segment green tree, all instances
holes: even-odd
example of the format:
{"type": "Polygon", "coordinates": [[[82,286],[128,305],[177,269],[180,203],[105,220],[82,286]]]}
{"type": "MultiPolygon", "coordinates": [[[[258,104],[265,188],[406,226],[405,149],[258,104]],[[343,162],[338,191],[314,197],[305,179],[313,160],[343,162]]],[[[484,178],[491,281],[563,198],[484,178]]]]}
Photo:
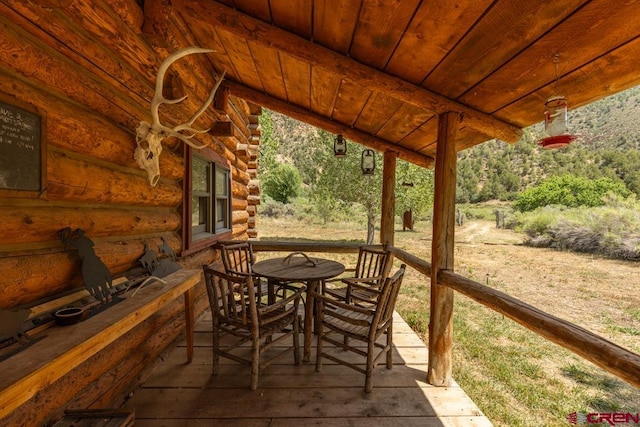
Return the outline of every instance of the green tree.
{"type": "Polygon", "coordinates": [[[347,155],[343,158],[336,158],[333,154],[333,139],[326,136],[320,138],[324,147],[324,155],[316,158],[322,161],[316,165],[318,172],[317,179],[312,189],[311,198],[317,206],[318,211],[324,210],[326,215],[330,215],[328,211],[332,206],[359,204],[366,213],[367,221],[367,243],[371,244],[374,240],[375,221],[380,212],[382,172],[380,155],[376,152],[376,169],[373,177],[363,177],[360,166],[362,148],[351,141],[347,141],[347,155]]]}
{"type": "Polygon", "coordinates": [[[285,163],[281,163],[272,167],[265,173],[261,182],[261,186],[267,195],[275,200],[286,204],[292,199],[299,195],[301,188],[301,179],[298,170],[292,165],[285,163]]]}

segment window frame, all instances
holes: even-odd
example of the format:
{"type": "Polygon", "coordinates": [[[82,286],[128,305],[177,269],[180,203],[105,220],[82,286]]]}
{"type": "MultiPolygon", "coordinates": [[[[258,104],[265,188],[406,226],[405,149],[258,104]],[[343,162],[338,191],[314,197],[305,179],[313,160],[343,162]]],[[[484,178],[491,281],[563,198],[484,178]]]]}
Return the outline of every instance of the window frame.
{"type": "Polygon", "coordinates": [[[182,256],[188,255],[212,246],[219,240],[231,239],[233,227],[232,220],[232,170],[230,162],[212,149],[208,147],[198,150],[184,144],[185,148],[184,153],[185,165],[183,207],[183,220],[182,233],[183,247],[182,256]],[[213,230],[206,237],[193,241],[192,214],[192,197],[193,193],[192,174],[193,160],[194,156],[212,165],[210,181],[210,196],[209,221],[213,230]],[[227,199],[226,214],[229,228],[223,228],[218,231],[215,215],[217,204],[220,199],[227,199]],[[226,188],[227,192],[226,196],[222,198],[216,194],[215,178],[219,167],[225,171],[227,184],[226,188]]]}

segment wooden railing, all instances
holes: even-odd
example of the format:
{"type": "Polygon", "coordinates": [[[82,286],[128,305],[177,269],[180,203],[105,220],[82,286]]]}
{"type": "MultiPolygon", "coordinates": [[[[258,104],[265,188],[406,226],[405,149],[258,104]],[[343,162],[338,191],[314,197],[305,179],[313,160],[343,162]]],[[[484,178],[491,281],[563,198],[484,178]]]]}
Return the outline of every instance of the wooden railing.
{"type": "MultiPolygon", "coordinates": [[[[549,314],[504,293],[449,271],[440,271],[437,282],[461,293],[487,307],[508,317],[537,334],[573,352],[635,386],[640,388],[640,356],[581,327],[549,314]]],[[[357,253],[359,245],[351,244],[309,242],[263,242],[257,241],[253,243],[255,251],[296,251],[342,253],[357,253]]],[[[424,260],[396,247],[390,247],[394,257],[428,277],[431,273],[431,264],[424,260]]]]}

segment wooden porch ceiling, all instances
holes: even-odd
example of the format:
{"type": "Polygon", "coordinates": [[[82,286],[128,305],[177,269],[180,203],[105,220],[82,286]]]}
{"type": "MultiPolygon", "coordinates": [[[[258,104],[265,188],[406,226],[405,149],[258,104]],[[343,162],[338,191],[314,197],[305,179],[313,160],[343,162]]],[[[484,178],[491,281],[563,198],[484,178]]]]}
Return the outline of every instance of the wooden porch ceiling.
{"type": "Polygon", "coordinates": [[[380,150],[394,148],[404,159],[427,167],[435,156],[438,114],[450,111],[463,113],[456,149],[461,150],[493,138],[515,143],[521,134],[520,129],[541,121],[545,99],[557,94],[565,95],[573,109],[640,83],[640,2],[611,3],[605,0],[569,0],[554,2],[511,0],[462,0],[451,2],[411,0],[250,0],[174,0],[174,13],[190,27],[200,46],[217,49],[211,60],[218,71],[226,70],[231,93],[380,150]]]}

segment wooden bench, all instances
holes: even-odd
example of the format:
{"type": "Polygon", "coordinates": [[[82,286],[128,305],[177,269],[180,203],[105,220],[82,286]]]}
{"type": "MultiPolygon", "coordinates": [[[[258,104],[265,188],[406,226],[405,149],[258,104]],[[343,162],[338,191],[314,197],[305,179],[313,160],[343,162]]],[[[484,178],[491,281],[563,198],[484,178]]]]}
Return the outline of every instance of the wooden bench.
{"type": "Polygon", "coordinates": [[[193,287],[202,281],[202,270],[180,270],[164,278],[167,284],[149,283],[135,295],[76,325],[49,328],[46,336],[20,352],[0,363],[0,419],[8,415],[38,393],[134,328],[170,302],[183,295],[185,307],[187,346],[187,359],[190,363],[193,357],[194,305],[193,287]]]}

